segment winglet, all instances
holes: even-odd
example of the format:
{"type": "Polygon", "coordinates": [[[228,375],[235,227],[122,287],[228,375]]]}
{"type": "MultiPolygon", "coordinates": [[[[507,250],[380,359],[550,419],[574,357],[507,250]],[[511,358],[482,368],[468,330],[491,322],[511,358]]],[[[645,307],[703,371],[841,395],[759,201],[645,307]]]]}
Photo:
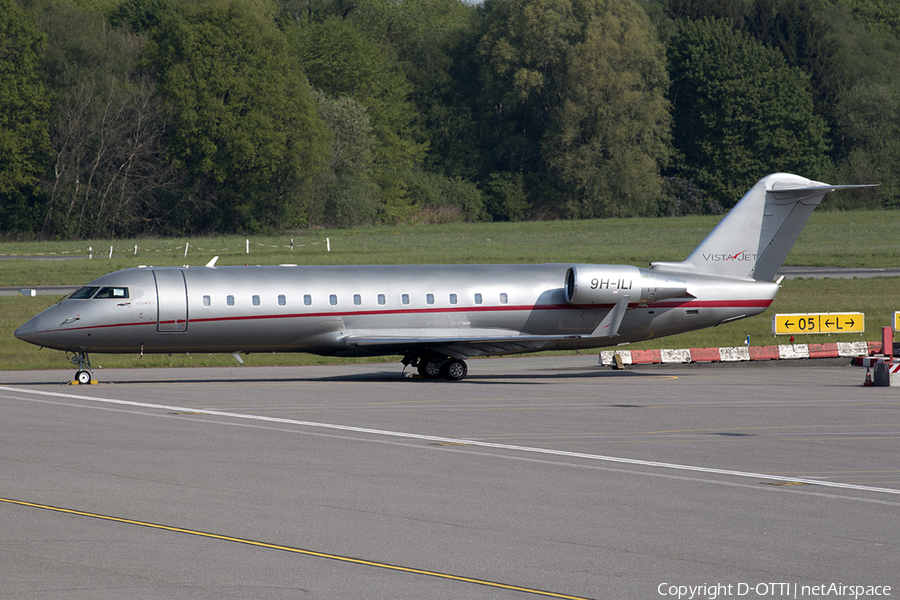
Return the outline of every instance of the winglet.
{"type": "Polygon", "coordinates": [[[215,268],[215,265],[219,257],[220,256],[214,256],[205,266],[209,268],[215,268]]]}

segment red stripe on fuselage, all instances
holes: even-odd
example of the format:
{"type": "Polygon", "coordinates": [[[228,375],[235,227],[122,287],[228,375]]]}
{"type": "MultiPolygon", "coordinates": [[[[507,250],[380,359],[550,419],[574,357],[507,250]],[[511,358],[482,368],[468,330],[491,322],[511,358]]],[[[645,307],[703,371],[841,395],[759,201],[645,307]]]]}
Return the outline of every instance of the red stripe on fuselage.
{"type": "MultiPolygon", "coordinates": [[[[388,315],[454,313],[489,312],[506,312],[548,310],[578,310],[591,309],[598,310],[611,309],[615,304],[589,305],[588,306],[550,304],[548,305],[474,306],[462,308],[456,307],[412,309],[397,309],[319,312],[254,315],[241,315],[203,318],[188,318],[187,323],[205,323],[254,320],[365,316],[388,315]]],[[[768,308],[772,302],[769,298],[760,300],[681,300],[656,302],[647,304],[646,308],[675,308],[685,306],[704,308],[768,308]]],[[[52,330],[62,332],[120,327],[128,327],[144,325],[157,325],[158,321],[142,321],[129,323],[103,324],[52,330]]],[[[158,322],[161,324],[175,324],[174,320],[158,322]]],[[[166,334],[179,332],[163,332],[166,334]]]]}

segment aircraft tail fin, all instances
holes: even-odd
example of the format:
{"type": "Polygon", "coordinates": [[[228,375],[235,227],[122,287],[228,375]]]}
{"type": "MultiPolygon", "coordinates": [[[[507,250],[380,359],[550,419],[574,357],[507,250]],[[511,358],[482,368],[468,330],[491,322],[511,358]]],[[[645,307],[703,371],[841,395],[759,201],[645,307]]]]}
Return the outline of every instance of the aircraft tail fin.
{"type": "Polygon", "coordinates": [[[765,177],[755,184],[726,216],[684,261],[675,263],[650,263],[653,268],[771,281],[775,276],[813,211],[826,195],[835,190],[868,186],[847,185],[837,186],[809,180],[792,174],[776,173],[765,177]]]}

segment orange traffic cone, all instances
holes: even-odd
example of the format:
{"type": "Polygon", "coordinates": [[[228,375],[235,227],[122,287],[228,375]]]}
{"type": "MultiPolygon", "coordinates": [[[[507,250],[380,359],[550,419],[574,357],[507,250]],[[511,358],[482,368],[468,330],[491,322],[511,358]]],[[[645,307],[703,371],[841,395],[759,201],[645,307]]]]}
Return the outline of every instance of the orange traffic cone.
{"type": "Polygon", "coordinates": [[[867,387],[872,386],[874,385],[872,380],[871,373],[871,369],[867,366],[867,371],[864,383],[863,385],[867,387]]]}

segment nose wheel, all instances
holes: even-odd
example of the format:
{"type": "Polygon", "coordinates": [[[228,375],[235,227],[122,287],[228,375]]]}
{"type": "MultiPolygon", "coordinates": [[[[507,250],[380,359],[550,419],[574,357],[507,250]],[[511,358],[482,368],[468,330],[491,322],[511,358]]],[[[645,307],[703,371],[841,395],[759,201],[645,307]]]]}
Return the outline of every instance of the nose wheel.
{"type": "Polygon", "coordinates": [[[76,382],[79,384],[89,384],[93,382],[92,369],[90,363],[89,356],[84,352],[77,352],[70,360],[77,368],[73,383],[76,382]]]}

